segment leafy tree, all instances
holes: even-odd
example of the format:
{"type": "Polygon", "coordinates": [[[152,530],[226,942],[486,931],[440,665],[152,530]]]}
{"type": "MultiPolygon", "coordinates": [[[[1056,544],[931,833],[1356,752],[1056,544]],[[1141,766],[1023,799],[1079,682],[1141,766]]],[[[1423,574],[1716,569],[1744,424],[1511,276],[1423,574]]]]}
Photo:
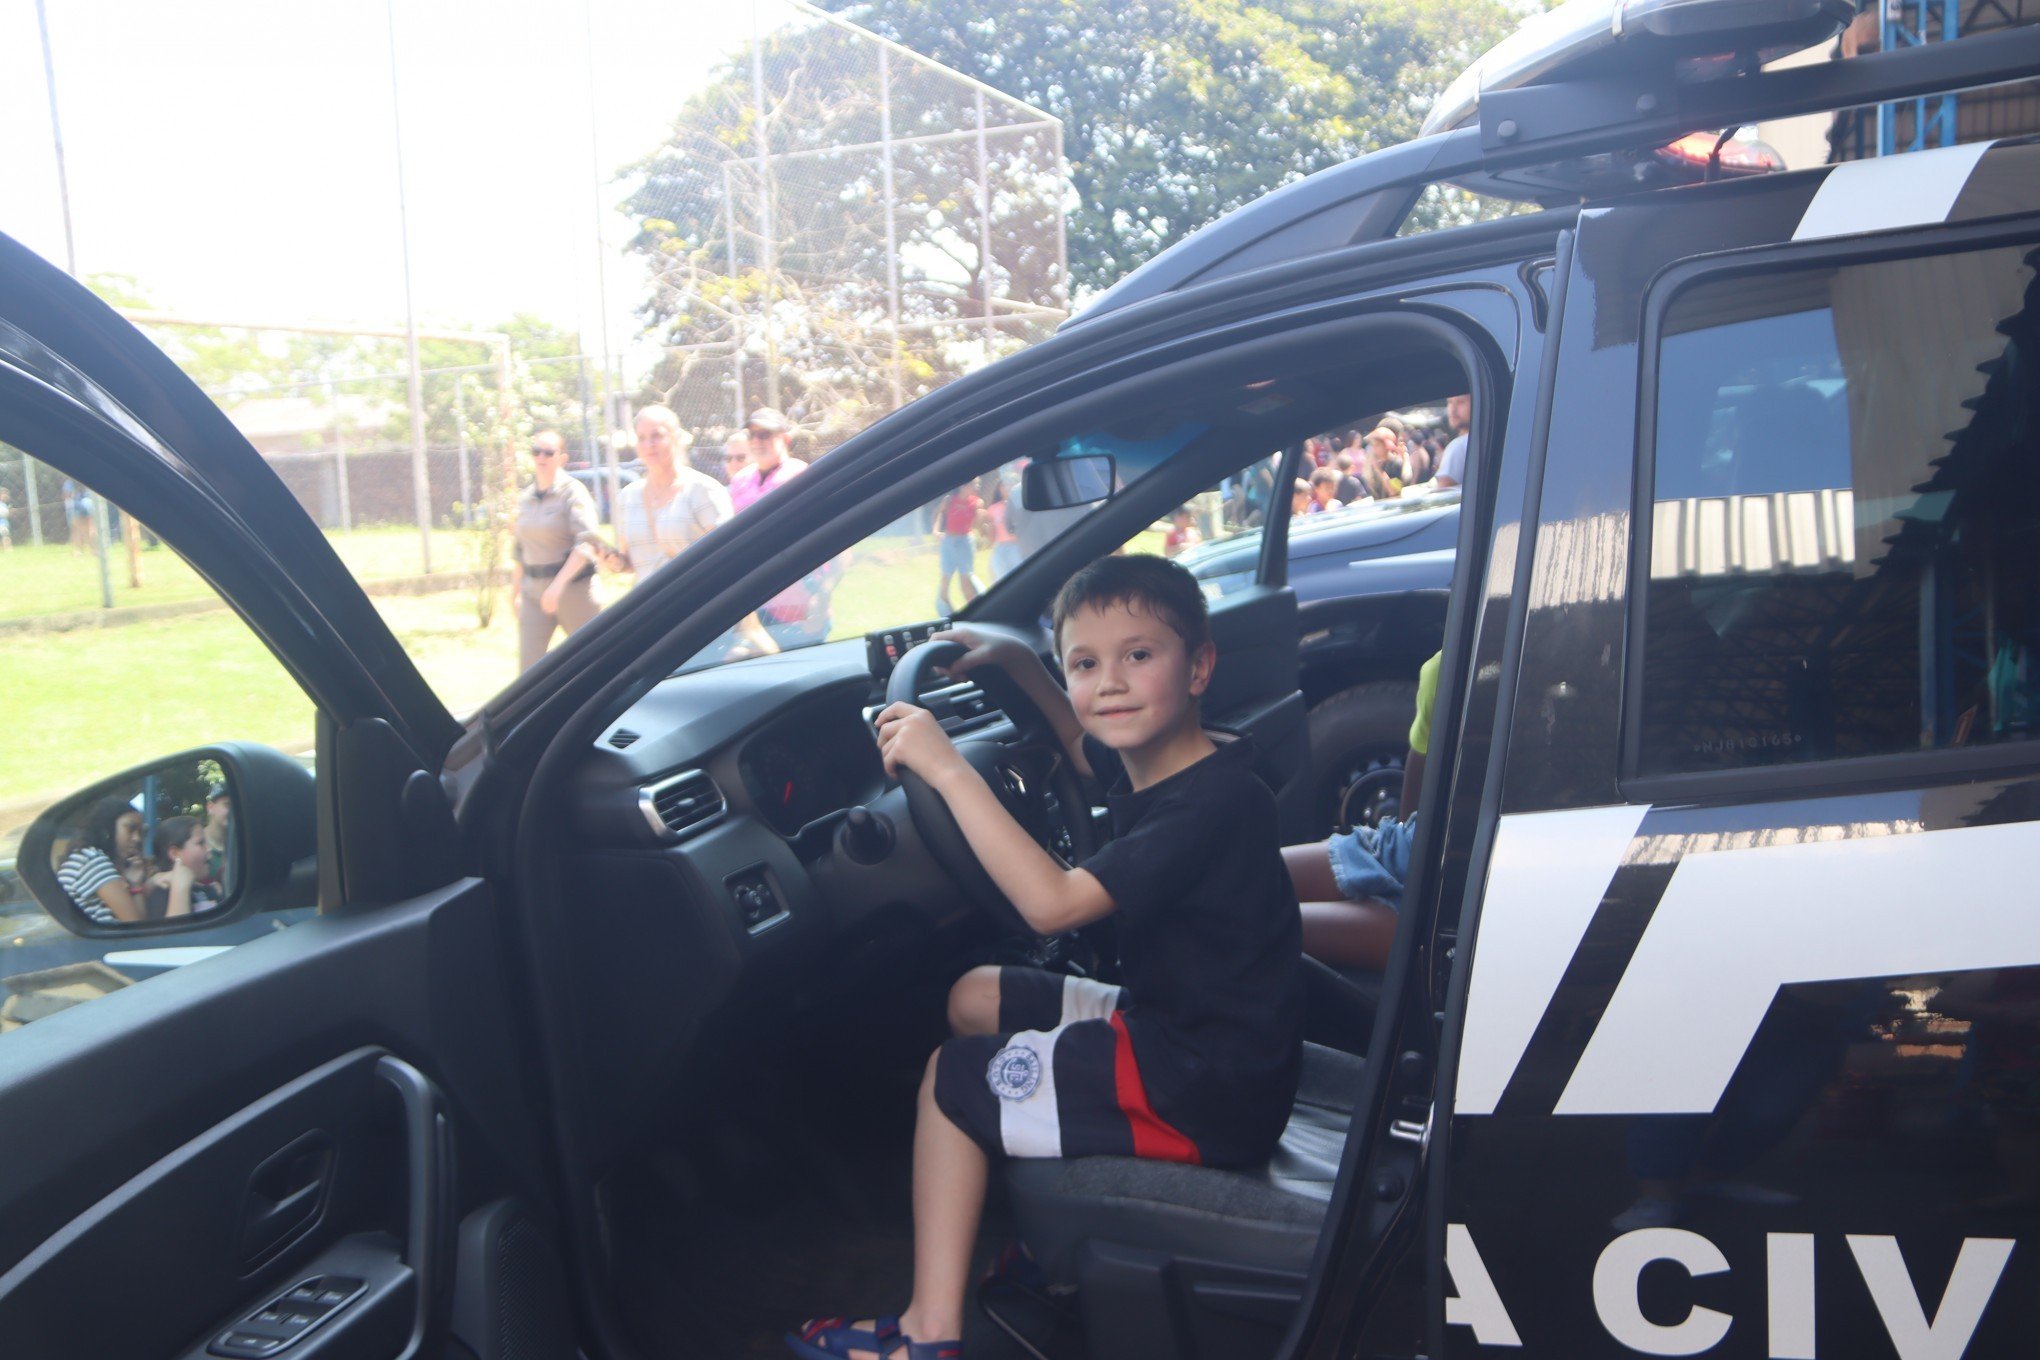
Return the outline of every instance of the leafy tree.
{"type": "MultiPolygon", "coordinates": [[[[827,9],[1063,118],[1075,203],[1068,226],[1069,269],[1078,292],[1098,290],[1204,223],[1293,179],[1415,136],[1433,97],[1473,59],[1512,30],[1523,6],[1498,0],[1010,0],[990,12],[957,6],[948,0],[821,0],[827,9]]],[[[1463,204],[1430,212],[1474,212],[1463,204]]]]}
{"type": "MultiPolygon", "coordinates": [[[[880,82],[874,43],[821,24],[767,34],[762,54],[765,168],[757,162],[761,118],[748,49],[731,55],[683,105],[666,142],[626,172],[637,181],[625,208],[641,225],[629,247],[647,263],[653,284],[640,315],[670,351],[646,390],[688,413],[728,413],[733,353],[751,402],[777,377],[783,405],[824,430],[860,428],[876,415],[1041,332],[1023,313],[1101,288],[1198,226],[1294,178],[1415,135],[1432,98],[1465,64],[1507,32],[1520,0],[1186,0],[1015,0],[989,11],[944,0],[823,0],[862,26],[1062,119],[1070,188],[1060,181],[1047,131],[1000,131],[1032,116],[993,103],[991,183],[980,187],[975,137],[915,141],[917,137],[975,130],[974,91],[902,57],[890,60],[894,221],[884,217],[880,82]],[[971,323],[986,292],[1018,312],[988,336],[971,323]],[[1062,278],[1054,243],[1066,213],[1069,278],[1062,278]],[[899,274],[897,342],[888,258],[899,274]],[[980,193],[990,202],[990,232],[979,234],[980,193]],[[769,254],[758,223],[772,222],[769,254]]],[[[1463,196],[1428,196],[1417,211],[1426,226],[1490,211],[1463,196]]]]}
{"type": "Polygon", "coordinates": [[[769,35],[763,54],[765,140],[774,157],[762,171],[755,158],[759,129],[748,51],[734,55],[684,105],[667,141],[630,171],[639,181],[626,208],[641,224],[631,246],[649,265],[654,286],[641,315],[672,349],[649,389],[700,424],[720,424],[735,404],[727,383],[733,349],[740,354],[745,396],[756,403],[779,381],[779,401],[829,438],[943,382],[982,357],[1018,347],[1044,327],[1064,285],[1054,244],[1063,195],[1046,131],[1031,112],[991,100],[989,174],[980,186],[974,91],[903,57],[891,59],[890,100],[882,98],[878,43],[829,25],[769,35]],[[885,160],[874,150],[890,107],[892,215],[888,221],[885,160]],[[994,325],[983,324],[986,293],[996,300],[994,325]],[[888,284],[888,262],[898,273],[897,294],[888,284]],[[758,224],[769,213],[770,246],[758,224]]]}

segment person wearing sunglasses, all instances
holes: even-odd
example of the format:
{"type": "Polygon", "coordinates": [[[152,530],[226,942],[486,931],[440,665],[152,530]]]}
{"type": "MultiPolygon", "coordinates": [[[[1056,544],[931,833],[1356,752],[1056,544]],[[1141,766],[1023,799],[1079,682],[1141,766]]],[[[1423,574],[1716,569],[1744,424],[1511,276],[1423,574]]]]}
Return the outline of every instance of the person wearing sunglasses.
{"type": "Polygon", "coordinates": [[[512,549],[515,568],[513,591],[519,621],[519,670],[528,669],[544,654],[557,629],[571,635],[597,615],[601,607],[592,587],[598,555],[599,518],[591,492],[577,480],[565,474],[565,443],[558,431],[542,430],[532,440],[533,483],[519,496],[512,549]]]}

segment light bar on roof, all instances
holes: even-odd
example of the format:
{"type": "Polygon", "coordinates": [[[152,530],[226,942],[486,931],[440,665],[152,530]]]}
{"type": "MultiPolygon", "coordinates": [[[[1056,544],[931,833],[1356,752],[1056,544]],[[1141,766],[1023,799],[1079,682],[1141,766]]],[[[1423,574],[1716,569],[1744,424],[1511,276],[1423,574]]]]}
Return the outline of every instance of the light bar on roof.
{"type": "Polygon", "coordinates": [[[1618,73],[1633,75],[1662,71],[1668,81],[1693,81],[1734,75],[1745,63],[1720,58],[1748,58],[1757,63],[1831,39],[1855,14],[1852,0],[1571,0],[1555,9],[1526,19],[1518,30],[1472,64],[1439,97],[1421,127],[1425,135],[1467,125],[1478,118],[1481,91],[1511,89],[1618,73]]]}

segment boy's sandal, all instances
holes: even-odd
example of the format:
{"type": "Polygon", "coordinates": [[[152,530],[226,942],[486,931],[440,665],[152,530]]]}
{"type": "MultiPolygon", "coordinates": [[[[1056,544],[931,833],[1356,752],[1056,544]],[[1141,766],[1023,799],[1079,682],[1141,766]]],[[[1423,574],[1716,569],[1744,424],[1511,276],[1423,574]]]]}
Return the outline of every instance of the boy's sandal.
{"type": "Polygon", "coordinates": [[[839,1317],[816,1318],[806,1323],[797,1335],[790,1334],[785,1338],[790,1349],[807,1360],[847,1360],[860,1350],[890,1360],[961,1360],[962,1348],[960,1340],[913,1342],[899,1330],[897,1315],[876,1318],[871,1329],[856,1328],[849,1320],[839,1317]]]}

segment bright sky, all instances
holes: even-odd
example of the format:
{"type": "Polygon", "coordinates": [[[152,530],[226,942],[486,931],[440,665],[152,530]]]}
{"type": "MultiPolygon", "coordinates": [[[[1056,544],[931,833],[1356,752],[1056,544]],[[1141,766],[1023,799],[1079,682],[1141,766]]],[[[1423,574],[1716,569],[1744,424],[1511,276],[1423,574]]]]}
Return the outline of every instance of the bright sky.
{"type": "MultiPolygon", "coordinates": [[[[130,273],[162,308],[225,318],[402,324],[403,284],[387,11],[381,0],[46,0],[80,273],[130,273]]],[[[395,25],[415,301],[420,324],[484,326],[523,310],[596,337],[596,218],[604,218],[611,335],[626,337],[642,277],[616,252],[629,224],[598,209],[598,181],[650,149],[711,62],[749,34],[750,6],[740,0],[398,0],[395,25]],[[590,101],[589,27],[593,29],[595,97],[590,101]]],[[[65,251],[49,105],[32,0],[0,7],[0,228],[61,266],[65,251]]],[[[616,186],[600,183],[602,202],[614,202],[616,186]]]]}

